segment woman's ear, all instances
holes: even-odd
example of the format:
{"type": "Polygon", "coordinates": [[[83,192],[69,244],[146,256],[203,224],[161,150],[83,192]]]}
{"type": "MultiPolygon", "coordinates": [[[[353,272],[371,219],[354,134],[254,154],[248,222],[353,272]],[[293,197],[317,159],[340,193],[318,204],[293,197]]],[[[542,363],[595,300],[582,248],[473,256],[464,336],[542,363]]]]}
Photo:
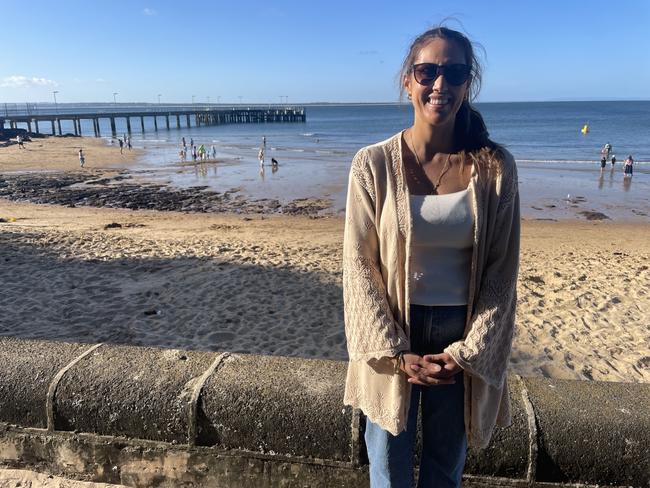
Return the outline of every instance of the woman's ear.
{"type": "Polygon", "coordinates": [[[403,77],[403,86],[404,90],[406,93],[410,101],[411,97],[411,78],[408,74],[403,77]]]}

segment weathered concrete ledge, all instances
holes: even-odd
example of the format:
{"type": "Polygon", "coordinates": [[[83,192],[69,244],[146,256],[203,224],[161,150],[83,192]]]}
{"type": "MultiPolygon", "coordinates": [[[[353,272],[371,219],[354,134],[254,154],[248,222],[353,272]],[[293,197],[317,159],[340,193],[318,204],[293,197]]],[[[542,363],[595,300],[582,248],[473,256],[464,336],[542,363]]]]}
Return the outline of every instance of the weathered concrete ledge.
{"type": "MultiPolygon", "coordinates": [[[[0,338],[0,466],[34,469],[74,478],[137,486],[200,486],[257,487],[286,486],[359,487],[368,485],[362,419],[356,412],[342,406],[345,362],[104,345],[73,344],[0,338]]],[[[513,425],[497,431],[489,448],[469,454],[466,486],[538,486],[573,483],[650,487],[650,410],[650,385],[549,380],[509,377],[513,407],[513,425]]]]}

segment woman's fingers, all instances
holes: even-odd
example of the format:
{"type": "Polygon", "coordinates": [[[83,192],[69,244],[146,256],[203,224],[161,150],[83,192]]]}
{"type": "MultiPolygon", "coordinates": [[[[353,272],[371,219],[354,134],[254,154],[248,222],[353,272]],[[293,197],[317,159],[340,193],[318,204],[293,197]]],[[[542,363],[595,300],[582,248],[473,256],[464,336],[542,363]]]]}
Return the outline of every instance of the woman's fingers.
{"type": "Polygon", "coordinates": [[[422,356],[422,361],[426,363],[434,363],[440,365],[442,369],[440,376],[451,376],[459,373],[462,369],[451,356],[447,353],[442,353],[438,354],[431,354],[422,356]]]}

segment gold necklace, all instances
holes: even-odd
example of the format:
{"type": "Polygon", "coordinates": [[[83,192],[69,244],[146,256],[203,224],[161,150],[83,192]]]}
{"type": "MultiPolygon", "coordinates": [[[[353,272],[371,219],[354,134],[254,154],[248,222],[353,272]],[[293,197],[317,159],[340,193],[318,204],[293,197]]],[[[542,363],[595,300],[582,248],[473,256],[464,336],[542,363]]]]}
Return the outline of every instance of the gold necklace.
{"type": "MultiPolygon", "coordinates": [[[[441,183],[442,179],[452,166],[450,166],[451,152],[447,157],[445,163],[436,183],[434,184],[427,176],[427,181],[429,182],[435,193],[436,193],[441,183]]],[[[418,165],[424,173],[426,175],[422,164],[419,158],[413,142],[412,133],[409,133],[410,138],[411,142],[412,151],[416,159],[418,165]]],[[[412,171],[411,173],[412,177],[413,175],[412,171]]],[[[419,180],[415,179],[419,182],[419,180]]]]}

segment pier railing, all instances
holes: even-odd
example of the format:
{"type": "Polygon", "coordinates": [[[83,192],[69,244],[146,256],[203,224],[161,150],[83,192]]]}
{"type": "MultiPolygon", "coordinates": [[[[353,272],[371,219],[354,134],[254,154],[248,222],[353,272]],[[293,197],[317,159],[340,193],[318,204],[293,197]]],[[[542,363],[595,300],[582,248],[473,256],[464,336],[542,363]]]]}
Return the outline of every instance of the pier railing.
{"type": "Polygon", "coordinates": [[[223,110],[239,110],[243,109],[256,110],[274,109],[289,110],[304,109],[300,105],[277,104],[224,104],[218,103],[203,104],[199,103],[191,104],[170,103],[164,104],[120,103],[93,103],[57,104],[49,103],[0,103],[0,117],[7,119],[14,116],[51,116],[75,114],[90,114],[99,112],[105,114],[121,114],[129,112],[158,113],[170,111],[200,111],[223,110]]]}

